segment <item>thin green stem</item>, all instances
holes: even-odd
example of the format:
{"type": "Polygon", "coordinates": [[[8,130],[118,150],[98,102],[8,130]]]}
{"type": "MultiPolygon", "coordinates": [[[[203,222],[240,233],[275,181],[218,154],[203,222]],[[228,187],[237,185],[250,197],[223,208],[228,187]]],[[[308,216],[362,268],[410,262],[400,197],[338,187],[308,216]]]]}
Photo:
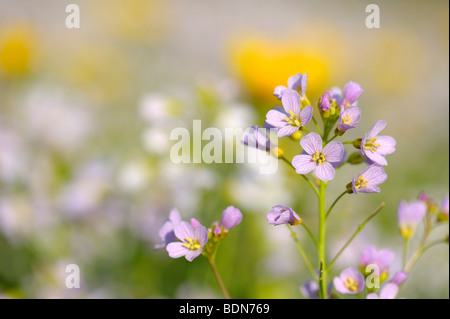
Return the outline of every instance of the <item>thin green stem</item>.
{"type": "Polygon", "coordinates": [[[336,199],[332,204],[328,210],[326,214],[326,218],[328,218],[329,215],[334,207],[337,203],[344,195],[348,193],[347,189],[346,191],[345,191],[339,195],[336,199]]]}
{"type": "Polygon", "coordinates": [[[316,247],[317,248],[318,248],[318,244],[317,240],[314,235],[308,227],[303,223],[301,225],[303,226],[308,233],[311,238],[313,241],[316,247]]]}
{"type": "Polygon", "coordinates": [[[326,142],[327,143],[331,142],[332,141],[337,137],[339,136],[336,134],[331,138],[331,139],[326,142]]]}
{"type": "Polygon", "coordinates": [[[404,241],[403,251],[402,268],[403,269],[405,268],[407,260],[407,257],[409,246],[410,241],[409,238],[405,238],[404,241]]]}
{"type": "Polygon", "coordinates": [[[320,272],[319,281],[320,295],[321,299],[327,299],[327,286],[326,279],[327,281],[326,258],[326,210],[325,206],[326,194],[326,189],[327,183],[322,181],[320,182],[319,209],[319,245],[318,250],[319,266],[320,272]]]}
{"type": "MultiPolygon", "coordinates": [[[[319,197],[319,193],[316,186],[312,183],[306,175],[300,174],[300,175],[309,185],[312,189],[316,195],[318,197],[319,197]]],[[[295,168],[292,164],[286,157],[282,156],[280,159],[281,159],[285,162],[295,170],[295,168]]]]}
{"type": "Polygon", "coordinates": [[[288,224],[287,226],[290,231],[291,235],[294,240],[299,251],[305,263],[311,274],[315,281],[317,278],[317,277],[313,267],[302,246],[299,240],[298,239],[296,234],[290,225],[288,224]]]}
{"type": "Polygon", "coordinates": [[[212,256],[207,256],[207,258],[212,270],[217,281],[226,299],[231,299],[231,298],[220,276],[217,269],[215,262],[215,258],[212,256]]]}
{"type": "Polygon", "coordinates": [[[329,264],[327,270],[328,273],[331,269],[333,265],[339,257],[353,240],[370,220],[378,214],[385,205],[383,201],[358,227],[357,229],[349,239],[346,243],[336,255],[329,264]]]}
{"type": "Polygon", "coordinates": [[[315,126],[319,135],[322,135],[321,130],[319,126],[317,121],[316,120],[314,116],[312,116],[312,119],[315,126]]]}
{"type": "Polygon", "coordinates": [[[342,142],[342,144],[352,144],[355,142],[353,141],[344,141],[346,142],[342,142]]]}

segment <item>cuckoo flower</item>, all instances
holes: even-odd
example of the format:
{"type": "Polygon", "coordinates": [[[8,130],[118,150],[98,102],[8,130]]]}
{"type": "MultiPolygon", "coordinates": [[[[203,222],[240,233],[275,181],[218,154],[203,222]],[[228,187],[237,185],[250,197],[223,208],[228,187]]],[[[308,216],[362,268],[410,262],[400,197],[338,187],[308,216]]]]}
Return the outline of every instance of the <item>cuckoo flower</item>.
{"type": "Polygon", "coordinates": [[[378,185],[383,183],[387,180],[387,175],[382,167],[376,164],[372,164],[366,168],[360,173],[354,176],[352,182],[352,189],[354,194],[361,193],[377,193],[381,191],[378,185]]]}
{"type": "Polygon", "coordinates": [[[269,152],[272,146],[271,142],[267,135],[266,134],[266,130],[265,128],[261,128],[258,126],[251,126],[244,134],[241,141],[244,145],[269,152]]]}
{"type": "Polygon", "coordinates": [[[276,225],[289,224],[294,226],[302,223],[302,219],[293,211],[293,209],[287,206],[281,205],[277,205],[272,207],[271,211],[267,214],[267,219],[268,223],[272,225],[276,225]]]}
{"type": "Polygon", "coordinates": [[[344,154],[344,148],[342,142],[333,141],[329,143],[324,147],[322,147],[322,139],[319,134],[312,132],[302,138],[300,142],[301,145],[306,154],[297,155],[293,158],[292,163],[296,170],[296,174],[306,174],[315,171],[317,177],[321,180],[325,182],[333,179],[335,175],[335,169],[332,164],[341,161],[344,154]]]}
{"type": "Polygon", "coordinates": [[[223,212],[222,214],[221,223],[223,227],[227,230],[229,230],[235,227],[242,221],[242,216],[243,218],[241,211],[233,206],[228,206],[223,212]]]}
{"type": "Polygon", "coordinates": [[[361,113],[361,109],[359,107],[355,106],[351,106],[340,113],[338,124],[338,129],[343,132],[344,132],[349,129],[355,128],[360,120],[361,113]]]}
{"type": "Polygon", "coordinates": [[[414,201],[410,203],[406,203],[405,201],[400,201],[398,208],[398,220],[400,232],[402,236],[406,239],[410,238],[415,232],[415,230],[418,224],[425,216],[427,211],[427,207],[425,203],[421,201],[414,201]]]}
{"type": "Polygon", "coordinates": [[[269,111],[266,116],[266,123],[275,128],[278,128],[278,136],[283,137],[290,136],[308,124],[312,117],[313,110],[311,106],[306,106],[302,111],[300,103],[300,95],[295,91],[286,89],[288,90],[284,90],[281,98],[284,109],[277,107],[269,111]]]}
{"type": "Polygon", "coordinates": [[[337,291],[343,294],[357,294],[361,292],[364,288],[365,283],[365,279],[363,275],[359,271],[352,267],[349,267],[341,272],[340,277],[335,277],[333,282],[335,287],[337,291]]]}
{"type": "Polygon", "coordinates": [[[379,133],[386,127],[387,123],[382,120],[378,120],[367,134],[364,135],[361,142],[361,151],[362,155],[368,158],[374,163],[379,165],[386,166],[387,162],[384,156],[395,152],[396,143],[395,139],[389,136],[378,136],[378,132],[379,133]]]}
{"type": "Polygon", "coordinates": [[[345,85],[343,93],[343,99],[339,106],[343,107],[345,109],[350,107],[351,106],[355,105],[356,102],[358,98],[359,98],[363,91],[359,84],[350,81],[345,85]]]}
{"type": "Polygon", "coordinates": [[[158,244],[154,246],[154,249],[160,249],[166,247],[167,244],[176,240],[176,235],[175,237],[174,229],[181,223],[182,219],[177,209],[173,208],[175,209],[172,209],[169,215],[169,220],[166,221],[161,228],[159,232],[159,236],[161,239],[161,243],[158,244]]]}
{"type": "Polygon", "coordinates": [[[330,111],[331,108],[336,108],[342,101],[342,93],[340,89],[336,87],[335,87],[327,91],[321,96],[319,101],[320,105],[320,109],[324,112],[330,111]]]}
{"type": "Polygon", "coordinates": [[[282,95],[284,94],[284,91],[289,89],[292,90],[297,91],[300,93],[301,97],[305,96],[306,89],[307,83],[307,73],[303,74],[299,73],[288,78],[288,87],[283,86],[281,85],[276,87],[274,91],[274,95],[277,96],[278,99],[282,99],[282,95]]]}
{"type": "Polygon", "coordinates": [[[378,250],[373,246],[368,246],[363,249],[360,262],[361,272],[365,273],[367,265],[377,265],[379,272],[376,274],[380,276],[380,281],[384,281],[387,277],[389,273],[389,267],[394,258],[394,253],[388,249],[384,249],[378,250]]]}
{"type": "Polygon", "coordinates": [[[167,245],[166,249],[168,252],[170,257],[175,258],[184,257],[191,262],[195,258],[201,254],[203,250],[203,246],[207,243],[208,239],[208,231],[204,226],[200,225],[195,228],[190,223],[182,221],[175,229],[175,234],[177,238],[181,240],[181,242],[172,242],[167,245]]]}
{"type": "Polygon", "coordinates": [[[380,296],[379,296],[375,293],[371,293],[367,295],[366,299],[395,299],[398,293],[399,289],[399,288],[396,284],[392,283],[388,283],[382,288],[380,292],[380,296]]]}

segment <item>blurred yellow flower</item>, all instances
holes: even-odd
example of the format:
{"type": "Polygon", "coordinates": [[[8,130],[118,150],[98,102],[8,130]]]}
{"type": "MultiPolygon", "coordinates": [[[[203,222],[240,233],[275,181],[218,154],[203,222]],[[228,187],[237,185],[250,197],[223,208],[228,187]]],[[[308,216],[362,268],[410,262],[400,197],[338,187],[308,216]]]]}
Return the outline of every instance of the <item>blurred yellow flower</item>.
{"type": "Polygon", "coordinates": [[[274,88],[278,85],[286,85],[289,77],[294,74],[308,72],[308,80],[307,93],[308,97],[317,97],[322,93],[328,80],[330,61],[327,51],[303,42],[300,37],[283,41],[275,41],[256,36],[245,36],[232,43],[230,55],[231,64],[237,75],[253,96],[258,99],[266,99],[272,96],[274,88]]]}
{"type": "Polygon", "coordinates": [[[35,54],[35,49],[36,51],[33,35],[31,30],[23,26],[12,26],[0,31],[0,75],[11,76],[23,76],[28,74],[31,68],[35,54]]]}

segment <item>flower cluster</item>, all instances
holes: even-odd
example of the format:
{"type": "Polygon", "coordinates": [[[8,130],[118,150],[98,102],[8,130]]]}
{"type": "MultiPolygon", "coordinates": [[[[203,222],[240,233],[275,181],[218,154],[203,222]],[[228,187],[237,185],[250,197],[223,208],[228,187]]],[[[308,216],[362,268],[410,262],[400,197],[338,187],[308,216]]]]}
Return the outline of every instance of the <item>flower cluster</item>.
{"type": "Polygon", "coordinates": [[[165,247],[170,257],[175,258],[184,257],[190,262],[202,253],[210,257],[215,251],[217,244],[220,240],[224,239],[230,230],[238,225],[242,220],[242,212],[233,206],[229,206],[222,212],[221,224],[217,221],[213,222],[212,226],[208,229],[200,223],[197,219],[191,218],[190,222],[183,221],[180,214],[177,209],[172,209],[169,215],[169,219],[165,221],[159,232],[161,243],[156,245],[154,249],[160,249],[165,247]]]}

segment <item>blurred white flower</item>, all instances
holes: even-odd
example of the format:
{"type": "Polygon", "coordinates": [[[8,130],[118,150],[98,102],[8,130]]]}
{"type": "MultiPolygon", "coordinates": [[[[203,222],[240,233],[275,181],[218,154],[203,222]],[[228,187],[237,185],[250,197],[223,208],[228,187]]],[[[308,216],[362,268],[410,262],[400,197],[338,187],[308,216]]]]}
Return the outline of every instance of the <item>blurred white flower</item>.
{"type": "Polygon", "coordinates": [[[20,178],[24,171],[24,163],[23,163],[25,155],[22,148],[21,141],[18,137],[7,131],[0,129],[0,181],[9,182],[20,178]]]}
{"type": "Polygon", "coordinates": [[[25,124],[31,139],[46,143],[53,147],[63,151],[71,151],[79,147],[84,141],[92,129],[91,119],[86,109],[79,103],[64,95],[58,91],[49,91],[38,88],[31,91],[25,98],[25,124]]]}
{"type": "Polygon", "coordinates": [[[143,132],[142,136],[142,140],[145,148],[147,152],[160,155],[168,152],[172,143],[170,139],[170,133],[166,128],[156,127],[149,127],[143,132]]]}
{"type": "Polygon", "coordinates": [[[71,217],[81,217],[95,210],[102,201],[103,197],[110,188],[109,173],[108,169],[103,163],[97,162],[93,162],[88,164],[80,170],[74,180],[64,188],[62,195],[61,202],[64,209],[71,217]]]}
{"type": "Polygon", "coordinates": [[[131,192],[140,190],[147,185],[151,174],[149,167],[142,161],[138,161],[130,161],[124,164],[119,173],[118,180],[119,185],[123,190],[131,192]]]}

